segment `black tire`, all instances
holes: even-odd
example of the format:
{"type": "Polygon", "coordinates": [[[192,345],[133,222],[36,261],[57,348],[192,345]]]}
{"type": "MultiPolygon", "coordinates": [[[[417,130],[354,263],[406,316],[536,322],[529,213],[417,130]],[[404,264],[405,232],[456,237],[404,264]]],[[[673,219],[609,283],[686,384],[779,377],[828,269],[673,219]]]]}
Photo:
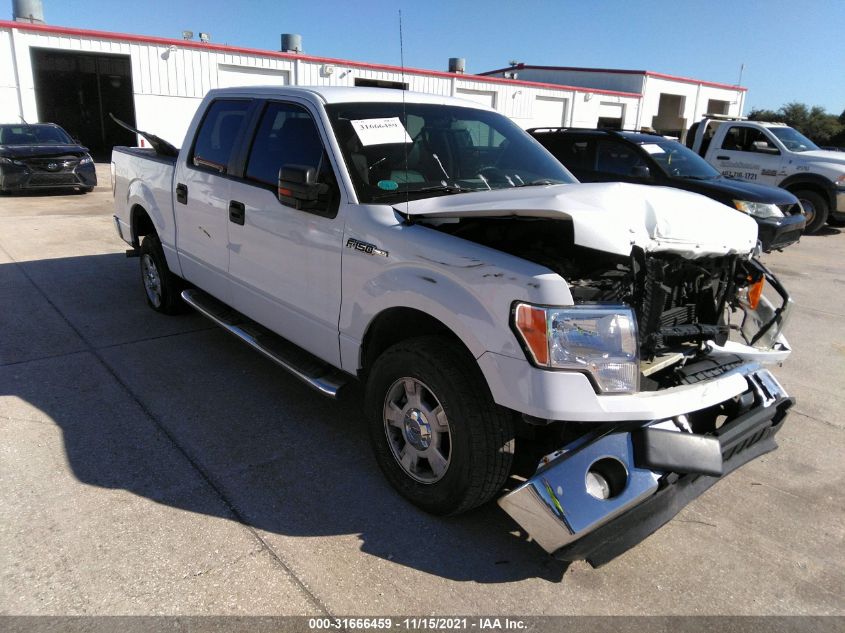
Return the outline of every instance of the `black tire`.
{"type": "Polygon", "coordinates": [[[793,192],[795,196],[799,199],[804,209],[807,221],[803,234],[813,234],[817,232],[824,226],[828,219],[829,211],[829,206],[827,200],[820,194],[812,190],[798,190],[793,192]]]}
{"type": "Polygon", "coordinates": [[[833,227],[840,228],[845,226],[845,217],[839,216],[841,217],[834,217],[830,214],[827,219],[827,224],[833,227]]]}
{"type": "Polygon", "coordinates": [[[183,280],[169,271],[159,238],[154,233],[144,237],[140,249],[140,259],[141,279],[148,305],[155,311],[168,315],[178,314],[186,311],[185,305],[181,298],[180,294],[184,286],[183,280]]]}
{"type": "MultiPolygon", "coordinates": [[[[496,405],[477,365],[471,356],[452,341],[442,336],[426,336],[401,342],[389,348],[375,361],[368,377],[365,389],[365,409],[375,458],[388,480],[401,495],[425,511],[440,515],[454,515],[470,510],[488,501],[501,489],[509,474],[513,459],[514,437],[511,414],[496,405]],[[400,458],[394,454],[397,441],[410,443],[408,431],[400,431],[386,420],[387,402],[399,384],[400,393],[405,388],[403,379],[419,383],[426,389],[424,398],[441,406],[448,423],[448,463],[439,479],[427,482],[418,480],[400,464],[400,458]]],[[[406,427],[412,408],[403,413],[406,427]]],[[[433,464],[429,469],[434,478],[433,464]]]]}

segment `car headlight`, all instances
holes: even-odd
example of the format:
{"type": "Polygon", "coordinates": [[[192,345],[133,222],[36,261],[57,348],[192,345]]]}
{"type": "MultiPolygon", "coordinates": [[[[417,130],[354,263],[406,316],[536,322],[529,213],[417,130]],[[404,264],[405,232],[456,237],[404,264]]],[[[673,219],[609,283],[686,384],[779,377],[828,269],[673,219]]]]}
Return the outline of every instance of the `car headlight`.
{"type": "Polygon", "coordinates": [[[762,218],[777,218],[784,217],[783,212],[774,204],[735,200],[733,200],[734,206],[739,210],[755,217],[762,218]]]}
{"type": "Polygon", "coordinates": [[[91,156],[90,155],[86,155],[79,161],[79,165],[82,165],[91,164],[94,162],[91,156]]]}
{"type": "Polygon", "coordinates": [[[630,393],[638,390],[640,376],[638,334],[635,314],[630,307],[619,305],[584,305],[562,308],[536,306],[520,303],[515,306],[514,326],[534,364],[545,368],[574,370],[589,373],[602,393],[630,393]]]}
{"type": "Polygon", "coordinates": [[[24,166],[24,163],[21,161],[5,157],[0,157],[0,164],[9,164],[19,166],[24,166]]]}
{"type": "Polygon", "coordinates": [[[845,174],[842,174],[836,179],[835,184],[838,187],[845,187],[845,174]]]}

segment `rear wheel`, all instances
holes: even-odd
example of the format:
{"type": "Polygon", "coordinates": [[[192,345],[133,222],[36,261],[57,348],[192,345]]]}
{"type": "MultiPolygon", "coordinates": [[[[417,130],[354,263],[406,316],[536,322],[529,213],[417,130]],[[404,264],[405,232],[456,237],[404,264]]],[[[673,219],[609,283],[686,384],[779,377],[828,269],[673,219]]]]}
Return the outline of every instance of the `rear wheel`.
{"type": "Polygon", "coordinates": [[[804,210],[806,221],[805,234],[814,234],[824,226],[828,219],[829,210],[827,202],[823,196],[812,190],[800,190],[793,192],[799,200],[804,210]]]}
{"type": "Polygon", "coordinates": [[[140,264],[142,281],[148,305],[153,309],[164,314],[176,314],[185,311],[185,305],[180,296],[184,283],[180,278],[169,271],[159,238],[154,233],[144,237],[140,249],[140,264]]]}
{"type": "Polygon", "coordinates": [[[445,337],[429,336],[401,342],[388,349],[373,364],[366,386],[365,406],[372,443],[376,458],[387,479],[400,494],[419,507],[434,514],[458,514],[485,503],[501,489],[510,471],[514,448],[513,427],[510,415],[494,403],[482,375],[472,357],[445,337]]]}

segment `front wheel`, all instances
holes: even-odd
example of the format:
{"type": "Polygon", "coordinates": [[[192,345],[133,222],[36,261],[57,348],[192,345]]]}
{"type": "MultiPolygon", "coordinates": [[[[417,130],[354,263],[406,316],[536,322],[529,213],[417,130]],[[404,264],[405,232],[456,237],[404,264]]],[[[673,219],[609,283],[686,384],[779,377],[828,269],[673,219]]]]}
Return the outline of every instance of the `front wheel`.
{"type": "Polygon", "coordinates": [[[423,510],[440,515],[461,513],[485,503],[501,489],[510,471],[514,448],[513,426],[510,415],[495,404],[475,361],[471,356],[444,337],[428,336],[401,342],[388,349],[375,361],[366,384],[365,405],[371,439],[376,459],[388,480],[400,494],[423,510]]]}
{"type": "Polygon", "coordinates": [[[185,305],[180,296],[183,284],[181,279],[169,271],[159,238],[154,233],[144,237],[140,249],[140,262],[142,281],[148,305],[154,310],[166,314],[176,314],[184,311],[185,305]]]}
{"type": "Polygon", "coordinates": [[[821,194],[811,190],[800,190],[793,193],[799,200],[805,213],[806,221],[805,234],[814,234],[824,226],[828,219],[829,210],[827,202],[821,194]]]}

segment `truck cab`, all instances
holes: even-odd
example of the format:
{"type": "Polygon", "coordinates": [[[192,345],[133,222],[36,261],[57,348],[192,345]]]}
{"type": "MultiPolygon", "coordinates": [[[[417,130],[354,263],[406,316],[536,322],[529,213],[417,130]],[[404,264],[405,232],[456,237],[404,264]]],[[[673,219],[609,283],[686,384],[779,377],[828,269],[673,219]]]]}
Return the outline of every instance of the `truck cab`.
{"type": "Polygon", "coordinates": [[[691,127],[687,136],[687,145],[727,177],[750,182],[773,185],[786,189],[798,197],[806,215],[806,233],[815,233],[827,223],[833,226],[845,226],[845,154],[821,149],[796,130],[782,123],[751,121],[742,118],[720,117],[706,117],[691,127]]]}

